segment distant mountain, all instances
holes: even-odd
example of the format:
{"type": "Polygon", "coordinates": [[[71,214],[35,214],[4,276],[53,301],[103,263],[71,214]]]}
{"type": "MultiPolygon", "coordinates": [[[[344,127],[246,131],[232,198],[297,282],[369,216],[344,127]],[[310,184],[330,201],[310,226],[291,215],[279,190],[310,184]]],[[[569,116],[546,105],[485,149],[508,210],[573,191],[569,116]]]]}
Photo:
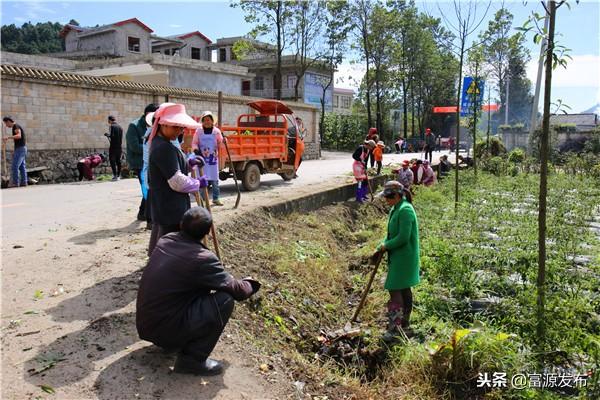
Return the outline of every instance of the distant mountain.
{"type": "Polygon", "coordinates": [[[600,103],[599,103],[584,111],[582,112],[585,113],[594,113],[598,115],[600,115],[600,103]]]}

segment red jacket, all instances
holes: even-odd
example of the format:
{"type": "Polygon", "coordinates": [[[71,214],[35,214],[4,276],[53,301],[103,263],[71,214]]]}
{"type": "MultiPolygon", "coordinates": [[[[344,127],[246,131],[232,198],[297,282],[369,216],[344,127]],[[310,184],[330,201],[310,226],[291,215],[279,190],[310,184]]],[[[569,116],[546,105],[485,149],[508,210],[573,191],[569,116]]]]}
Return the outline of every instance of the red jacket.
{"type": "Polygon", "coordinates": [[[94,154],[84,158],[78,161],[82,164],[83,173],[84,177],[89,180],[93,180],[94,178],[92,169],[96,167],[102,163],[102,159],[99,154],[94,154]]]}

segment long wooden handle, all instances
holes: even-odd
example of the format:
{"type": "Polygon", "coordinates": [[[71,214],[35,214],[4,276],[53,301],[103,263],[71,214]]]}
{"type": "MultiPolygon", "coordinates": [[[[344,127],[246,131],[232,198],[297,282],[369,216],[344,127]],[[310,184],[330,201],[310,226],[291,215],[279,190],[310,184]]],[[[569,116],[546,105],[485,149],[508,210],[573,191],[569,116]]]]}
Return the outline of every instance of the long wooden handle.
{"type": "Polygon", "coordinates": [[[350,322],[355,322],[366,301],[366,299],[370,291],[371,287],[379,266],[383,257],[381,254],[375,262],[372,272],[366,287],[364,291],[359,304],[350,322]]]}
{"type": "MultiPolygon", "coordinates": [[[[210,228],[212,238],[215,252],[218,258],[221,259],[219,245],[214,225],[214,221],[210,228]]],[[[210,205],[208,189],[206,186],[204,189],[205,202],[206,208],[212,216],[212,213],[210,205]]],[[[204,175],[203,171],[203,167],[199,168],[201,176],[204,175]]],[[[192,168],[192,175],[195,179],[195,168],[192,168]]],[[[199,196],[198,192],[195,194],[199,196]]]]}

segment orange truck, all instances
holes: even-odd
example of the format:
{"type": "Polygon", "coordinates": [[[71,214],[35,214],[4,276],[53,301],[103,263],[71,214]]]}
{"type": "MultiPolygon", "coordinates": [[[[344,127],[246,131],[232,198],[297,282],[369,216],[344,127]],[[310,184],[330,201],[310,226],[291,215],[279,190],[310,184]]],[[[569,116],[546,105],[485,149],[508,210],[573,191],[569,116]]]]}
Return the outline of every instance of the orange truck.
{"type": "MultiPolygon", "coordinates": [[[[223,143],[219,149],[219,179],[224,180],[233,177],[232,166],[237,177],[241,179],[243,187],[248,191],[257,190],[260,186],[260,178],[262,174],[273,173],[278,174],[286,181],[292,180],[296,176],[296,172],[301,162],[304,151],[304,128],[298,124],[292,110],[283,102],[276,100],[259,100],[246,104],[258,112],[251,114],[242,114],[238,116],[236,126],[218,126],[226,138],[229,154],[223,143]]],[[[186,132],[186,138],[193,134],[193,130],[186,132]]]]}

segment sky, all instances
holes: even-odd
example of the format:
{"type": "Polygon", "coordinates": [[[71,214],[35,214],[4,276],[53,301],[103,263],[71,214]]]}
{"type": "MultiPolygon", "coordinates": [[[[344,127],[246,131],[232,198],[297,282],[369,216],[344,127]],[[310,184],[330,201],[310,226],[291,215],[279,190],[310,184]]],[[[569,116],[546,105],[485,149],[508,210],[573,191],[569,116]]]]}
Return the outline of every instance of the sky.
{"type": "MultiPolygon", "coordinates": [[[[28,21],[35,23],[48,21],[66,23],[73,18],[83,26],[101,25],[136,17],[153,29],[155,34],[165,36],[199,30],[214,41],[220,37],[241,36],[251,31],[252,26],[244,21],[244,14],[240,9],[230,7],[230,1],[134,1],[65,1],[61,2],[43,1],[2,1],[1,24],[14,24],[19,26],[28,21]]],[[[569,55],[574,58],[569,63],[567,69],[560,68],[554,71],[552,90],[553,101],[560,99],[571,108],[570,112],[581,112],[600,103],[600,0],[581,0],[578,5],[572,0],[571,10],[564,6],[559,9],[556,29],[560,43],[571,49],[569,55]]],[[[494,13],[504,5],[514,16],[514,26],[520,26],[534,10],[542,14],[543,9],[539,1],[524,0],[508,1],[493,1],[479,28],[485,30],[494,13]]],[[[363,65],[355,60],[357,56],[351,53],[340,67],[336,77],[338,87],[355,89],[364,70],[363,65]]],[[[452,2],[446,1],[417,0],[418,9],[435,17],[441,17],[441,12],[453,23],[454,8],[452,2]]],[[[539,46],[534,45],[532,34],[527,39],[527,47],[531,50],[532,60],[528,63],[527,72],[530,79],[535,82],[539,46]]],[[[482,18],[488,2],[480,2],[478,10],[478,20],[482,18]]]]}

